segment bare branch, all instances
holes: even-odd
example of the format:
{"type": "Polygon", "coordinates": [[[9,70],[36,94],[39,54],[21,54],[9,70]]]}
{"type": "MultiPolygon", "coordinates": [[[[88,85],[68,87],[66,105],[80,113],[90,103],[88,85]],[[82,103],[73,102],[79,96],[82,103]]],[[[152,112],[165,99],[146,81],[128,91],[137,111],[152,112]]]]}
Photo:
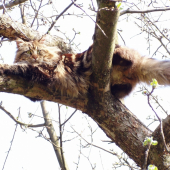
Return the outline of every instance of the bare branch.
{"type": "MultiPolygon", "coordinates": [[[[149,95],[152,97],[152,98],[158,105],[166,115],[167,117],[168,115],[168,113],[167,112],[159,102],[157,98],[152,94],[149,95]]],[[[147,92],[148,93],[150,92],[148,90],[145,86],[144,88],[147,92]]]]}
{"type": "MultiPolygon", "coordinates": [[[[13,1],[8,2],[10,3],[5,4],[5,8],[10,8],[14,6],[18,5],[27,1],[29,0],[15,0],[13,1]]],[[[3,5],[0,5],[0,10],[3,9],[3,5]]]]}
{"type": "Polygon", "coordinates": [[[145,94],[147,95],[148,103],[148,104],[152,110],[154,112],[160,123],[160,130],[162,137],[163,142],[166,150],[169,154],[170,152],[168,148],[166,143],[164,134],[163,129],[162,119],[161,119],[153,108],[150,103],[150,99],[149,101],[150,96],[153,92],[155,88],[152,86],[152,90],[149,94],[145,94]]]}
{"type": "MultiPolygon", "coordinates": [[[[10,143],[11,143],[10,146],[9,151],[8,149],[7,155],[4,162],[2,170],[4,170],[7,159],[9,154],[11,150],[14,139],[18,125],[17,123],[16,125],[12,139],[10,143]]],[[[20,108],[19,111],[18,118],[20,114],[20,108]]]]}
{"type": "Polygon", "coordinates": [[[24,11],[24,5],[22,4],[19,5],[21,16],[23,25],[24,24],[26,24],[26,17],[24,11]]]}
{"type": "MultiPolygon", "coordinates": [[[[75,3],[73,4],[80,9],[92,20],[101,31],[106,38],[107,36],[103,30],[97,22],[95,22],[95,20],[83,9],[78,5],[75,3]]],[[[109,10],[111,9],[104,8],[99,9],[102,10],[109,10]]]]}
{"type": "Polygon", "coordinates": [[[105,149],[92,143],[87,141],[86,139],[82,137],[82,135],[77,132],[73,127],[71,127],[74,131],[74,132],[80,136],[87,144],[93,146],[106,152],[113,155],[118,156],[118,154],[116,153],[105,149]]]}
{"type": "Polygon", "coordinates": [[[59,135],[60,141],[60,150],[62,162],[62,164],[64,168],[61,168],[65,170],[68,168],[65,161],[63,150],[63,129],[61,123],[61,115],[60,104],[58,104],[58,108],[59,120],[59,131],[60,137],[59,135]]]}
{"type": "Polygon", "coordinates": [[[4,111],[8,116],[18,124],[20,124],[22,126],[31,127],[35,127],[33,128],[37,127],[41,127],[45,126],[44,122],[43,124],[31,125],[33,124],[27,124],[19,121],[9,112],[3,107],[0,105],[0,109],[4,111]]]}
{"type": "Polygon", "coordinates": [[[70,120],[72,116],[76,113],[77,109],[70,115],[70,117],[68,119],[64,121],[61,125],[62,126],[69,120],[70,120]]]}
{"type": "MultiPolygon", "coordinates": [[[[44,118],[46,126],[47,126],[47,131],[50,137],[52,143],[54,144],[53,147],[59,163],[60,164],[60,168],[63,170],[69,170],[69,169],[66,163],[63,153],[63,149],[59,142],[59,140],[56,133],[51,120],[49,119],[51,119],[50,114],[47,110],[46,106],[46,102],[44,101],[42,101],[41,104],[41,106],[44,118]]],[[[61,139],[60,140],[61,142],[61,139]]]]}
{"type": "Polygon", "coordinates": [[[120,16],[125,14],[129,13],[133,14],[131,13],[148,13],[152,12],[165,11],[170,10],[170,6],[169,8],[162,8],[147,10],[129,10],[131,9],[124,10],[120,12],[120,16]]]}
{"type": "Polygon", "coordinates": [[[72,3],[65,8],[56,18],[54,22],[53,20],[53,22],[48,30],[46,34],[48,34],[51,30],[59,18],[71,7],[74,3],[75,2],[77,1],[75,0],[74,1],[73,3],[72,1],[72,3]]]}
{"type": "MultiPolygon", "coordinates": [[[[31,24],[31,28],[33,26],[34,22],[37,17],[42,4],[42,1],[44,0],[41,0],[37,11],[36,9],[35,12],[36,13],[34,18],[31,24]]],[[[30,2],[31,2],[31,1],[30,0],[30,2]]]]}

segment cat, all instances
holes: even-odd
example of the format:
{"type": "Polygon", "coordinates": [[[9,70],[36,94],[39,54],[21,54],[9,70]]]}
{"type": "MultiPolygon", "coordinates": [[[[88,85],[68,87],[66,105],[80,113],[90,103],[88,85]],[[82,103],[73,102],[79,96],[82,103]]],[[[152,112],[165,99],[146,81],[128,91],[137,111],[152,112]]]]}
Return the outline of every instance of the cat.
{"type": "Polygon", "coordinates": [[[44,39],[37,41],[38,40],[26,42],[21,39],[18,38],[16,41],[17,46],[18,50],[17,50],[15,58],[14,63],[22,64],[24,63],[29,65],[33,65],[38,68],[39,72],[37,77],[36,75],[36,81],[41,83],[45,83],[51,87],[53,87],[57,90],[59,89],[61,92],[61,94],[66,94],[73,97],[77,97],[78,95],[87,93],[87,91],[89,87],[90,82],[89,81],[90,76],[92,72],[91,69],[92,47],[89,47],[89,49],[82,53],[76,54],[62,54],[61,50],[57,47],[50,47],[45,45],[44,43],[44,39]],[[46,78],[41,78],[44,77],[46,78]]]}
{"type": "MultiPolygon", "coordinates": [[[[46,83],[57,90],[60,90],[62,94],[66,94],[73,97],[78,97],[79,95],[87,93],[90,83],[90,76],[92,73],[92,68],[91,68],[93,45],[91,46],[85,51],[81,53],[73,54],[62,54],[61,50],[57,47],[50,47],[45,45],[43,39],[38,41],[37,40],[33,41],[26,42],[20,39],[17,39],[16,42],[18,50],[17,50],[15,59],[13,63],[23,64],[23,63],[37,67],[38,73],[36,77],[36,81],[40,83],[46,83]]],[[[130,94],[130,93],[138,83],[143,82],[149,84],[152,79],[155,78],[159,84],[170,85],[170,61],[159,61],[151,58],[143,57],[136,51],[132,49],[122,46],[116,44],[115,49],[113,56],[111,73],[110,84],[112,94],[116,97],[120,99],[125,97],[130,94]]]]}

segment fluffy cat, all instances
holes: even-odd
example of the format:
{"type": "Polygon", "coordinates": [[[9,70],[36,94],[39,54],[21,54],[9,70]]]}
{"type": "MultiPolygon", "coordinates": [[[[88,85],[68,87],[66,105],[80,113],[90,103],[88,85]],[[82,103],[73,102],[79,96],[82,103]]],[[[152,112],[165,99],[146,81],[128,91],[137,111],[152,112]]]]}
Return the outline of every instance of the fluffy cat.
{"type": "Polygon", "coordinates": [[[57,90],[58,89],[60,90],[62,94],[67,94],[70,96],[76,97],[80,94],[82,94],[87,93],[87,92],[89,85],[89,78],[91,74],[91,61],[92,47],[91,47],[86,51],[82,53],[76,54],[62,54],[61,50],[57,47],[50,47],[45,45],[43,39],[39,41],[35,40],[35,41],[26,42],[20,39],[17,39],[16,42],[18,50],[17,49],[16,56],[14,62],[14,63],[18,63],[20,64],[25,63],[30,65],[34,65],[39,71],[37,77],[32,79],[36,79],[37,82],[44,83],[53,87],[57,90]]]}
{"type": "MultiPolygon", "coordinates": [[[[20,39],[17,39],[16,42],[18,50],[17,50],[15,59],[14,63],[25,63],[37,67],[38,73],[35,79],[40,83],[45,83],[55,88],[60,90],[62,94],[67,94],[76,98],[78,95],[87,93],[90,83],[90,75],[92,74],[91,67],[91,63],[93,46],[90,46],[88,50],[84,51],[83,53],[73,54],[63,54],[59,48],[55,47],[50,47],[45,45],[43,40],[26,42],[20,39]]],[[[111,73],[111,90],[112,94],[119,98],[123,98],[129,94],[133,89],[137,83],[144,82],[148,84],[153,78],[157,79],[159,84],[170,85],[170,61],[159,61],[149,58],[141,56],[137,51],[124,47],[116,45],[115,50],[113,56],[112,68],[111,73]]]]}

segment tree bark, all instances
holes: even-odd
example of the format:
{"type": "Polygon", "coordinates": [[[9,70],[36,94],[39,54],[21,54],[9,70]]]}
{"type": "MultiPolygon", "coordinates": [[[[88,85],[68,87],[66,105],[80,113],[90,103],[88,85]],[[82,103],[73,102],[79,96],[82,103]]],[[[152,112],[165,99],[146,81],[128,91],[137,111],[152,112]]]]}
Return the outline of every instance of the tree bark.
{"type": "MultiPolygon", "coordinates": [[[[27,65],[12,65],[0,64],[0,91],[5,92],[19,94],[29,97],[52,101],[76,108],[89,115],[100,127],[109,138],[114,142],[136,162],[138,166],[142,167],[144,162],[145,152],[146,147],[143,147],[143,142],[146,136],[153,136],[154,140],[158,140],[158,146],[151,147],[151,150],[149,154],[148,164],[152,164],[157,165],[158,169],[165,170],[169,167],[168,161],[169,155],[165,152],[160,132],[160,127],[157,128],[153,134],[148,128],[137,119],[121,102],[111,95],[109,87],[110,73],[110,69],[112,66],[112,57],[114,49],[115,40],[116,24],[118,19],[119,13],[117,8],[112,8],[115,7],[114,2],[108,2],[98,0],[99,10],[97,17],[97,24],[94,37],[93,64],[92,84],[90,88],[89,93],[83,96],[79,96],[78,98],[71,98],[67,96],[61,96],[60,92],[55,92],[42,84],[38,84],[15,72],[18,70],[29,70],[27,65]]],[[[39,40],[43,35],[26,26],[13,21],[4,15],[0,17],[0,36],[13,40],[16,36],[28,41],[30,39],[34,39],[35,36],[39,40]]],[[[62,48],[63,53],[73,52],[59,37],[49,37],[56,43],[48,45],[53,45],[58,42],[58,46],[62,48]]],[[[170,135],[169,130],[170,126],[169,117],[163,122],[163,127],[167,144],[169,146],[170,135]]],[[[34,74],[33,72],[28,74],[34,74]]]]}
{"type": "MultiPolygon", "coordinates": [[[[0,18],[0,37],[7,38],[10,40],[15,40],[17,36],[18,37],[26,41],[33,40],[37,40],[41,39],[44,35],[44,34],[39,32],[35,30],[34,30],[26,25],[12,20],[12,19],[5,15],[1,15],[0,18]]],[[[63,39],[57,36],[53,36],[46,34],[44,43],[49,46],[58,46],[64,54],[65,53],[73,53],[73,51],[70,46],[67,45],[63,40],[63,39]]]]}

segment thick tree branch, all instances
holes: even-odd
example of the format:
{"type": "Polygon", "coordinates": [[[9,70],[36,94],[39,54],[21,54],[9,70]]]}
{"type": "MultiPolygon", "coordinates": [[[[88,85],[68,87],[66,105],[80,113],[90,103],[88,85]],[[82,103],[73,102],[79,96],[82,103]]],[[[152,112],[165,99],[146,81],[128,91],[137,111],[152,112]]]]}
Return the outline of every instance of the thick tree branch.
{"type": "MultiPolygon", "coordinates": [[[[95,31],[94,40],[94,44],[92,61],[93,71],[92,82],[96,92],[95,95],[100,95],[104,92],[109,91],[110,89],[110,72],[112,65],[112,59],[115,45],[116,39],[117,22],[119,17],[119,13],[118,9],[113,7],[115,3],[116,2],[110,2],[110,4],[108,3],[100,3],[100,5],[97,16],[96,23],[100,26],[103,31],[103,32],[96,26],[95,31]],[[103,34],[104,31],[105,34],[103,34]]],[[[98,102],[101,98],[98,96],[98,102]]]]}
{"type": "MultiPolygon", "coordinates": [[[[7,38],[11,40],[15,40],[17,36],[26,41],[31,40],[37,40],[41,39],[44,34],[37,31],[23,24],[13,21],[12,19],[5,15],[1,15],[0,18],[0,36],[7,38]]],[[[64,54],[65,53],[73,53],[73,52],[70,46],[67,45],[63,40],[63,39],[57,36],[45,35],[46,36],[45,40],[45,44],[49,46],[58,46],[64,54]]]]}
{"type": "MultiPolygon", "coordinates": [[[[166,166],[166,170],[169,169],[170,169],[170,164],[169,155],[168,151],[167,153],[164,144],[164,143],[161,132],[161,126],[159,125],[153,133],[152,135],[154,140],[156,140],[158,141],[158,145],[151,147],[149,157],[149,162],[157,162],[157,164],[155,164],[158,168],[162,170],[162,167],[166,166]]],[[[170,149],[170,118],[170,114],[167,118],[162,121],[163,129],[164,134],[166,142],[169,151],[170,149]]]]}
{"type": "Polygon", "coordinates": [[[117,8],[114,8],[114,2],[106,2],[101,1],[99,4],[99,8],[97,16],[97,22],[103,30],[107,36],[102,33],[98,27],[95,28],[93,56],[92,60],[93,68],[91,92],[89,96],[89,101],[87,107],[87,112],[98,124],[111,139],[131,157],[141,168],[144,161],[144,153],[145,149],[142,144],[146,136],[150,136],[151,132],[138,120],[118,101],[111,95],[110,90],[110,72],[112,65],[112,58],[114,49],[114,45],[116,41],[116,31],[119,12],[117,8]],[[131,141],[135,141],[135,145],[131,143],[134,143],[131,141]],[[137,135],[140,133],[140,136],[137,135]]]}
{"type": "MultiPolygon", "coordinates": [[[[78,98],[71,98],[68,96],[61,96],[61,93],[57,91],[53,91],[49,88],[46,87],[48,86],[44,86],[33,81],[27,79],[23,77],[19,76],[20,73],[17,74],[16,70],[24,70],[25,73],[30,72],[30,70],[28,66],[26,65],[11,65],[1,64],[0,67],[0,90],[1,92],[5,92],[23,95],[27,97],[32,98],[43,100],[47,100],[56,102],[69,106],[82,110],[87,102],[87,98],[85,96],[81,96],[78,98]]],[[[35,73],[31,72],[30,75],[35,73]]]]}
{"type": "MultiPolygon", "coordinates": [[[[94,41],[94,45],[92,63],[93,65],[92,84],[87,107],[87,113],[94,119],[107,135],[109,137],[121,148],[141,167],[143,166],[144,160],[145,147],[143,147],[143,142],[146,136],[149,136],[153,133],[149,130],[126,109],[128,108],[125,107],[110,94],[109,85],[110,87],[110,72],[112,65],[112,59],[115,41],[116,41],[116,27],[119,15],[119,11],[115,8],[114,10],[113,7],[115,6],[114,2],[111,2],[103,0],[98,0],[99,8],[97,16],[97,22],[103,30],[107,36],[104,36],[97,26],[95,30],[94,41]]],[[[167,169],[167,166],[163,165],[163,160],[160,160],[161,168],[159,169],[167,169]]],[[[157,165],[157,160],[155,161],[153,157],[152,161],[153,164],[157,165]]],[[[149,165],[152,162],[148,161],[149,165]]]]}
{"type": "MultiPolygon", "coordinates": [[[[10,8],[14,6],[18,5],[27,1],[29,0],[15,0],[13,1],[8,2],[10,3],[5,4],[6,9],[7,8],[10,8]]],[[[3,5],[0,5],[0,10],[3,9],[3,5]]]]}
{"type": "MultiPolygon", "coordinates": [[[[145,149],[142,144],[146,136],[150,136],[152,135],[151,131],[147,128],[124,106],[117,100],[108,92],[103,97],[103,104],[96,103],[96,99],[94,99],[92,95],[88,94],[92,99],[87,98],[87,96],[79,96],[79,98],[72,98],[68,96],[61,96],[59,92],[53,91],[45,86],[36,83],[32,81],[18,75],[14,74],[14,70],[19,70],[24,69],[26,73],[28,67],[19,65],[14,65],[8,66],[10,65],[0,64],[0,91],[5,92],[24,95],[25,96],[33,98],[37,98],[41,100],[47,100],[60,103],[69,106],[76,108],[84,112],[94,119],[107,135],[110,138],[121,148],[140,166],[142,166],[144,158],[144,153],[145,149]],[[94,107],[93,109],[92,104],[94,107]]],[[[152,155],[152,161],[155,165],[159,164],[164,161],[161,159],[155,161],[154,157],[152,155]]],[[[170,139],[169,133],[164,132],[166,139],[170,139]]],[[[168,123],[166,125],[166,129],[170,129],[168,123]]],[[[165,155],[163,151],[158,154],[165,155]]],[[[157,139],[155,136],[153,140],[157,139]]],[[[164,127],[165,130],[165,124],[164,127]]]]}

